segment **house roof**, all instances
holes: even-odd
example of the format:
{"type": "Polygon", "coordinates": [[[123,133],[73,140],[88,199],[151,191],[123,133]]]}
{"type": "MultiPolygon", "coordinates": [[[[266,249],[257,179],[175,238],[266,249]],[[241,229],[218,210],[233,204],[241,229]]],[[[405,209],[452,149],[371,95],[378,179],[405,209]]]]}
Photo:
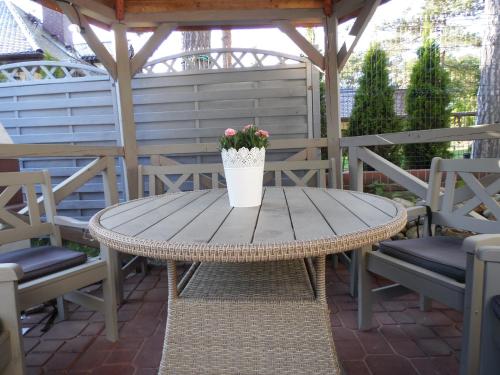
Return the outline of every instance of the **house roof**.
{"type": "Polygon", "coordinates": [[[7,0],[0,0],[0,61],[33,60],[43,59],[46,53],[57,60],[68,61],[79,61],[74,54],[67,50],[65,46],[43,29],[42,24],[40,20],[17,7],[7,0]]]}
{"type": "Polygon", "coordinates": [[[19,58],[34,59],[43,57],[43,52],[39,47],[24,23],[21,16],[15,6],[4,0],[0,0],[0,59],[14,59],[19,58]]]}
{"type": "MultiPolygon", "coordinates": [[[[340,88],[340,100],[341,118],[346,119],[350,117],[354,106],[356,89],[354,88],[340,88]]],[[[406,89],[396,89],[394,93],[394,109],[397,116],[404,116],[406,115],[404,98],[406,94],[406,89]]]]}

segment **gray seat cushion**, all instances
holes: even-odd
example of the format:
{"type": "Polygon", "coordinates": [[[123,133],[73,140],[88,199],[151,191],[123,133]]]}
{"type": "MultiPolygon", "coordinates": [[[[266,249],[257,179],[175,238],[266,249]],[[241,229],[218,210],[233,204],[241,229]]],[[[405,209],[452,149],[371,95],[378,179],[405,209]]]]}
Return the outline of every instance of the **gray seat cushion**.
{"type": "Polygon", "coordinates": [[[383,253],[443,275],[452,278],[461,283],[465,282],[466,254],[461,248],[464,239],[452,237],[439,236],[435,237],[431,237],[403,240],[381,242],[379,251],[383,253]]]}
{"type": "Polygon", "coordinates": [[[63,270],[85,263],[87,259],[86,254],[60,247],[48,246],[29,248],[17,250],[6,253],[0,254],[0,263],[15,263],[20,266],[24,274],[20,282],[24,282],[63,270]]]}

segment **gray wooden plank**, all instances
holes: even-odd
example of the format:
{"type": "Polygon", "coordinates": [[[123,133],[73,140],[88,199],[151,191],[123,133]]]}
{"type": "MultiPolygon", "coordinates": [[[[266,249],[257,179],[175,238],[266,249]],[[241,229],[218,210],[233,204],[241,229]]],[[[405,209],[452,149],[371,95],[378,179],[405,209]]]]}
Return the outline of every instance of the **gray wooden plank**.
{"type": "Polygon", "coordinates": [[[393,218],[379,209],[353,195],[349,191],[335,190],[327,190],[328,193],[336,200],[369,226],[377,226],[393,218]]]}
{"type": "Polygon", "coordinates": [[[264,195],[260,212],[253,240],[254,243],[285,241],[293,241],[295,236],[290,218],[288,212],[287,204],[283,189],[273,188],[267,188],[264,195]]]}
{"type": "MultiPolygon", "coordinates": [[[[171,215],[176,213],[187,205],[201,196],[206,194],[208,191],[197,191],[186,193],[166,203],[150,207],[147,211],[139,215],[134,215],[134,218],[112,229],[116,232],[127,235],[133,236],[137,236],[150,227],[157,224],[158,222],[171,215]]],[[[136,210],[129,211],[133,215],[136,210]]]]}
{"type": "Polygon", "coordinates": [[[352,191],[351,194],[381,210],[392,217],[395,217],[397,213],[397,209],[395,205],[385,199],[379,198],[375,196],[352,191]]]}
{"type": "Polygon", "coordinates": [[[161,206],[181,197],[182,193],[178,195],[166,195],[160,198],[154,199],[145,199],[142,204],[137,206],[130,210],[125,211],[122,215],[113,216],[106,219],[101,220],[101,224],[106,228],[115,228],[129,221],[134,219],[139,216],[146,214],[157,207],[161,206]]]}
{"type": "Polygon", "coordinates": [[[160,221],[142,232],[138,237],[156,240],[169,240],[179,232],[183,228],[220,198],[225,192],[221,190],[211,190],[206,194],[192,201],[180,210],[160,221]]]}
{"type": "MultiPolygon", "coordinates": [[[[234,207],[218,229],[210,241],[210,243],[227,243],[231,244],[240,243],[250,243],[252,240],[258,217],[261,206],[254,207],[250,207],[242,208],[234,207]]],[[[264,190],[264,196],[266,191],[264,190]]]]}
{"type": "Polygon", "coordinates": [[[307,188],[304,191],[323,215],[331,227],[337,235],[341,235],[355,231],[367,229],[368,225],[361,221],[358,217],[337,201],[323,189],[307,188]]]}
{"type": "Polygon", "coordinates": [[[328,236],[330,237],[336,235],[328,223],[317,208],[305,193],[302,188],[285,188],[284,190],[287,201],[296,239],[301,240],[315,239],[328,236]]]}
{"type": "Polygon", "coordinates": [[[172,242],[185,243],[183,242],[198,243],[205,243],[209,241],[231,211],[232,209],[229,204],[229,200],[226,192],[222,189],[219,190],[225,193],[213,204],[204,211],[200,213],[197,217],[181,230],[173,237],[171,239],[172,242]]]}
{"type": "MultiPolygon", "coordinates": [[[[148,198],[137,200],[132,201],[123,203],[116,207],[104,213],[101,217],[101,223],[105,222],[105,220],[109,218],[117,215],[124,212],[141,205],[146,203],[146,202],[156,198],[157,197],[148,197],[148,198]]],[[[101,188],[99,191],[102,191],[102,187],[98,186],[101,188]]]]}

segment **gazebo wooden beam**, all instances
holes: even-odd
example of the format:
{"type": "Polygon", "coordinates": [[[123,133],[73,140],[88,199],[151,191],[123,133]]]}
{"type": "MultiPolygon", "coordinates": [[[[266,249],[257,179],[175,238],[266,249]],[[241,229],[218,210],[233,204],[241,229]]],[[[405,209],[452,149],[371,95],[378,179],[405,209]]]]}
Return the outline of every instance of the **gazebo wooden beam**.
{"type": "Polygon", "coordinates": [[[350,35],[355,36],[355,38],[350,45],[348,49],[345,42],[344,42],[339,52],[337,59],[339,72],[343,69],[358,42],[364,31],[366,27],[370,21],[377,8],[380,4],[382,0],[369,0],[365,5],[357,17],[349,33],[350,35]]]}
{"type": "Polygon", "coordinates": [[[306,55],[311,61],[314,64],[322,70],[326,69],[325,68],[325,60],[322,54],[303,36],[297,31],[295,27],[288,22],[284,21],[279,21],[274,24],[295,43],[306,55]]]}
{"type": "Polygon", "coordinates": [[[79,14],[79,10],[75,7],[65,2],[58,2],[58,4],[62,10],[72,23],[79,25],[82,30],[81,34],[89,46],[94,52],[99,60],[103,65],[114,80],[117,76],[117,70],[116,63],[114,59],[95,34],[85,16],[79,14]]]}
{"type": "Polygon", "coordinates": [[[175,24],[166,23],[160,25],[154,32],[152,36],[148,40],[136,55],[131,59],[130,64],[131,78],[143,67],[146,62],[152,55],[155,51],[170,34],[176,29],[177,25],[175,24]]]}
{"type": "Polygon", "coordinates": [[[227,25],[240,26],[271,26],[275,20],[286,20],[296,25],[306,24],[309,25],[321,25],[322,21],[324,17],[322,9],[278,9],[252,10],[204,10],[150,13],[133,13],[127,12],[125,16],[124,22],[131,27],[148,27],[155,26],[159,23],[178,23],[179,27],[186,26],[190,27],[197,26],[206,26],[217,27],[227,25]]]}
{"type": "Polygon", "coordinates": [[[114,22],[116,22],[115,13],[114,9],[107,6],[98,1],[94,0],[73,0],[70,2],[77,6],[81,14],[85,15],[90,19],[90,23],[94,24],[97,26],[102,27],[104,23],[105,27],[110,29],[110,25],[114,22]]]}
{"type": "Polygon", "coordinates": [[[337,57],[338,45],[338,20],[337,15],[334,11],[331,17],[327,17],[325,29],[325,99],[327,126],[327,132],[328,144],[327,142],[328,157],[331,161],[333,158],[335,167],[333,171],[330,171],[330,185],[336,188],[342,188],[342,156],[340,144],[341,132],[340,99],[339,74],[337,57]]]}

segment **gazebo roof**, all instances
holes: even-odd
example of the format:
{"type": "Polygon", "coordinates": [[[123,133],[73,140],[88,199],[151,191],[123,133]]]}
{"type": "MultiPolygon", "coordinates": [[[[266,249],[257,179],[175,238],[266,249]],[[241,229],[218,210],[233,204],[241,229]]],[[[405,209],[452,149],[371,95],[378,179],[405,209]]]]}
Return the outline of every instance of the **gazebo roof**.
{"type": "MultiPolygon", "coordinates": [[[[75,0],[71,3],[95,25],[107,28],[117,21],[122,21],[131,28],[148,30],[155,27],[162,23],[176,23],[178,30],[200,29],[207,28],[246,28],[272,26],[275,20],[286,20],[297,26],[319,26],[324,24],[325,17],[335,11],[340,22],[344,22],[357,16],[360,11],[367,2],[363,0],[146,0],[75,0]]],[[[61,12],[57,0],[35,0],[43,5],[61,12]]],[[[383,0],[382,3],[389,1],[383,0]]]]}

